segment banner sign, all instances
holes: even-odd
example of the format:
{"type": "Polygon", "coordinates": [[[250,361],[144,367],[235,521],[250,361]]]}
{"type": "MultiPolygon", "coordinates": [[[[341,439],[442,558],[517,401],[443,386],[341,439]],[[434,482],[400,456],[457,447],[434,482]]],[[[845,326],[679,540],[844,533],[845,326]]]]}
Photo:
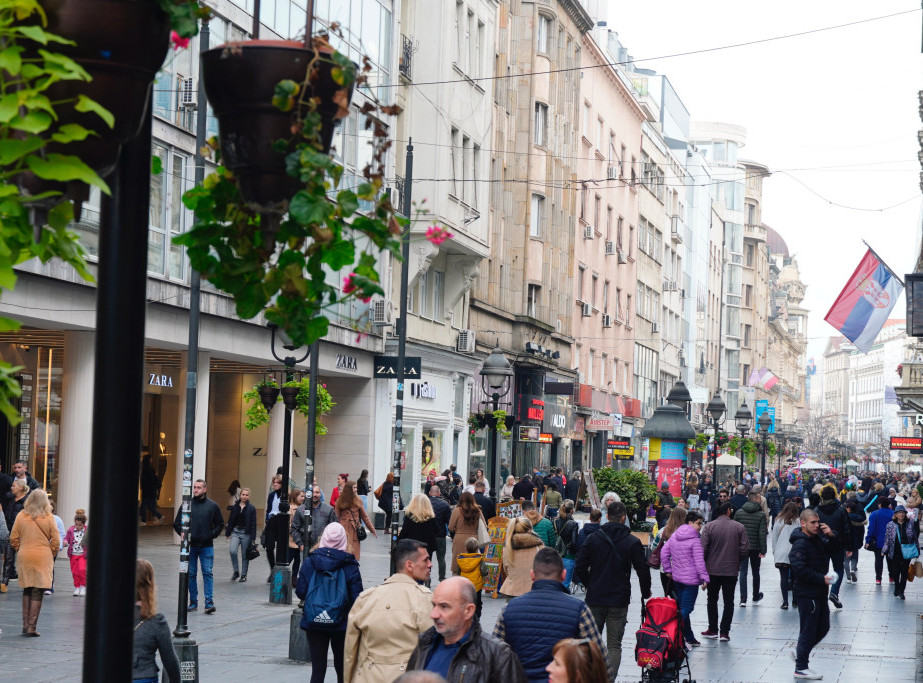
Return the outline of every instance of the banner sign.
{"type": "Polygon", "coordinates": [[[910,450],[923,449],[923,438],[917,437],[890,437],[890,450],[910,450]]]}

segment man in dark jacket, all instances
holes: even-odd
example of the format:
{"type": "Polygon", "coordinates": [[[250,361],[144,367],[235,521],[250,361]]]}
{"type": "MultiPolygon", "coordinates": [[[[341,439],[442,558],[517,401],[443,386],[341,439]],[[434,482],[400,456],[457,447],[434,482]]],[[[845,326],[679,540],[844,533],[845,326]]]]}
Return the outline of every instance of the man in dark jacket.
{"type": "Polygon", "coordinates": [[[189,542],[188,586],[189,596],[188,612],[196,611],[198,607],[197,562],[201,562],[205,597],[205,614],[211,614],[215,612],[213,596],[213,574],[214,554],[213,539],[217,538],[224,528],[224,521],[218,504],[207,497],[207,485],[204,479],[197,479],[193,484],[193,495],[188,515],[189,519],[189,528],[188,539],[183,538],[182,523],[183,509],[179,508],[173,526],[175,532],[181,536],[182,542],[189,542]]]}
{"type": "Polygon", "coordinates": [[[825,485],[820,492],[821,502],[815,509],[822,524],[826,524],[834,534],[829,539],[828,547],[834,571],[838,573],[838,579],[831,585],[829,599],[836,609],[842,609],[842,604],[837,596],[844,577],[845,554],[847,542],[847,535],[851,530],[848,512],[837,499],[837,492],[834,485],[825,485]]]}
{"type": "Polygon", "coordinates": [[[651,595],[651,579],[650,572],[640,540],[633,536],[625,524],[627,509],[622,502],[613,502],[608,506],[607,515],[608,522],[586,539],[577,556],[575,567],[575,576],[586,588],[586,602],[590,607],[600,632],[606,627],[609,666],[613,676],[617,676],[620,664],[622,643],[631,596],[630,572],[633,566],[638,576],[642,598],[646,601],[651,595]]]}
{"type": "Polygon", "coordinates": [[[748,500],[746,488],[742,483],[736,487],[734,495],[731,496],[730,501],[732,509],[735,514],[748,500]]]}
{"type": "Polygon", "coordinates": [[[709,576],[707,607],[709,628],[702,633],[703,637],[712,639],[719,638],[725,642],[730,641],[729,632],[734,612],[734,591],[737,584],[740,564],[748,558],[750,549],[749,539],[745,527],[731,518],[732,512],[730,504],[725,501],[717,505],[714,511],[715,519],[703,528],[701,538],[706,566],[709,576]],[[719,632],[718,611],[718,601],[719,593],[724,600],[719,632]]]}
{"type": "Polygon", "coordinates": [[[512,496],[513,500],[525,499],[526,500],[531,500],[532,495],[534,488],[532,481],[531,476],[527,474],[522,477],[514,486],[512,490],[512,496]]]}
{"type": "Polygon", "coordinates": [[[12,469],[14,482],[16,480],[21,480],[25,482],[31,491],[39,488],[38,482],[28,473],[25,462],[21,461],[18,461],[13,463],[12,469]]]}
{"type": "Polygon", "coordinates": [[[475,482],[475,491],[474,496],[476,504],[480,507],[485,519],[488,520],[496,516],[496,504],[486,494],[486,484],[482,481],[475,482]]]}
{"type": "Polygon", "coordinates": [[[746,530],[750,547],[747,558],[741,559],[739,570],[740,598],[740,607],[746,607],[747,601],[747,578],[748,564],[752,571],[753,583],[753,604],[757,606],[762,600],[763,594],[760,590],[760,570],[761,560],[767,554],[767,529],[768,521],[761,504],[761,493],[751,490],[746,503],[734,513],[734,520],[742,524],[746,530]]]}
{"type": "Polygon", "coordinates": [[[311,511],[311,535],[309,540],[306,533],[306,511],[305,504],[300,505],[296,510],[291,522],[291,536],[293,541],[299,548],[303,557],[305,546],[311,547],[319,541],[327,525],[334,522],[339,522],[338,517],[333,507],[321,501],[321,492],[319,487],[313,486],[312,500],[313,504],[311,511]]]}
{"type": "Polygon", "coordinates": [[[424,670],[439,674],[451,683],[492,683],[496,681],[515,683],[526,683],[527,679],[521,663],[516,655],[506,643],[482,632],[479,621],[475,619],[476,595],[473,583],[462,577],[451,577],[437,585],[432,595],[434,626],[421,635],[407,665],[407,671],[424,670]]]}
{"type": "Polygon", "coordinates": [[[808,668],[810,652],[824,637],[829,630],[830,614],[827,599],[828,585],[833,581],[827,574],[829,559],[829,539],[833,537],[833,532],[827,525],[820,522],[818,515],[814,510],[804,510],[800,517],[801,529],[792,532],[790,557],[791,571],[794,582],[793,597],[798,603],[800,622],[800,631],[796,651],[795,678],[817,680],[822,676],[808,668]]]}
{"type": "Polygon", "coordinates": [[[568,638],[584,638],[596,643],[601,652],[605,652],[605,646],[590,609],[585,602],[571,596],[563,585],[565,570],[560,554],[553,549],[548,547],[540,549],[534,559],[531,575],[533,582],[531,591],[511,600],[501,613],[495,625],[493,635],[508,644],[520,659],[530,683],[548,683],[548,674],[545,669],[552,659],[552,651],[558,641],[568,638]],[[549,619],[536,619],[537,614],[554,615],[549,619]]]}
{"type": "MultiPolygon", "coordinates": [[[[438,567],[439,581],[445,580],[446,574],[446,562],[445,558],[446,548],[446,537],[448,525],[451,517],[451,507],[441,496],[441,492],[438,486],[434,486],[430,488],[429,499],[434,510],[435,518],[442,532],[436,535],[436,542],[435,551],[438,567]]],[[[432,561],[432,552],[430,558],[432,561]]]]}
{"type": "Polygon", "coordinates": [[[655,517],[659,527],[665,526],[667,520],[673,508],[675,503],[673,495],[669,492],[669,482],[664,480],[661,484],[657,492],[654,504],[656,511],[655,517]]]}
{"type": "MultiPolygon", "coordinates": [[[[878,509],[868,515],[868,529],[865,541],[865,548],[874,552],[875,562],[876,584],[881,585],[884,557],[880,552],[885,546],[885,537],[887,525],[893,517],[893,502],[888,498],[881,496],[878,500],[878,509]]],[[[891,567],[889,563],[888,569],[890,582],[894,583],[894,578],[891,574],[891,567]]]]}
{"type": "Polygon", "coordinates": [[[593,508],[589,515],[589,521],[584,523],[578,533],[577,539],[576,550],[577,554],[588,537],[597,531],[601,526],[602,513],[599,509],[593,508]]]}

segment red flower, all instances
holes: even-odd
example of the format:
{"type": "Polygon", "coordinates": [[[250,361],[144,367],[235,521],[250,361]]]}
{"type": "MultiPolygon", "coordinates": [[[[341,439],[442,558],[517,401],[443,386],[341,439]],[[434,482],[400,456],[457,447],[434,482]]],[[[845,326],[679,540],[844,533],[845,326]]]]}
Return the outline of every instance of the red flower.
{"type": "Polygon", "coordinates": [[[447,228],[443,228],[436,226],[432,226],[426,230],[426,239],[436,246],[447,240],[452,238],[453,236],[448,230],[447,228]]]}
{"type": "Polygon", "coordinates": [[[176,50],[188,48],[190,42],[190,38],[184,38],[180,37],[176,31],[171,31],[170,40],[173,45],[173,49],[176,50]]]}
{"type": "MultiPolygon", "coordinates": [[[[343,284],[342,289],[345,296],[360,291],[353,280],[358,275],[355,273],[350,273],[349,275],[343,278],[343,284]]],[[[366,303],[370,302],[370,297],[364,297],[360,295],[357,295],[360,300],[366,303]]]]}

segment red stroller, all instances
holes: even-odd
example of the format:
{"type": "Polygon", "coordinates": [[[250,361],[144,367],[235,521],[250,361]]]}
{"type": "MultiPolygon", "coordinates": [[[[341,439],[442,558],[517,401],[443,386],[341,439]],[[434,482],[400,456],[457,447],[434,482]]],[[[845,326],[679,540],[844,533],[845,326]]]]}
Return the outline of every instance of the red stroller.
{"type": "Polygon", "coordinates": [[[636,635],[635,655],[637,664],[642,668],[642,683],[680,683],[680,676],[685,672],[682,683],[696,683],[692,678],[682,631],[682,622],[676,601],[671,598],[652,598],[642,605],[642,624],[636,635]]]}

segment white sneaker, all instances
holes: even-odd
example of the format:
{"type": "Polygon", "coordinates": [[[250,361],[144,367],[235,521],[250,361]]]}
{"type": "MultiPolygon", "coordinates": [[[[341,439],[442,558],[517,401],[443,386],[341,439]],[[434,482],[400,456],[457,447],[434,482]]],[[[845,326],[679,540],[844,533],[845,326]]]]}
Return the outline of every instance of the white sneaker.
{"type": "Polygon", "coordinates": [[[793,662],[797,661],[797,656],[796,651],[794,648],[789,651],[789,655],[793,662]]]}
{"type": "Polygon", "coordinates": [[[80,593],[80,588],[78,587],[74,589],[73,596],[78,596],[82,593],[80,593]]]}
{"type": "Polygon", "coordinates": [[[803,670],[795,670],[793,677],[796,679],[817,680],[821,680],[823,676],[809,669],[803,670]]]}
{"type": "Polygon", "coordinates": [[[80,590],[80,596],[86,596],[86,586],[82,586],[79,590],[80,590]]]}

